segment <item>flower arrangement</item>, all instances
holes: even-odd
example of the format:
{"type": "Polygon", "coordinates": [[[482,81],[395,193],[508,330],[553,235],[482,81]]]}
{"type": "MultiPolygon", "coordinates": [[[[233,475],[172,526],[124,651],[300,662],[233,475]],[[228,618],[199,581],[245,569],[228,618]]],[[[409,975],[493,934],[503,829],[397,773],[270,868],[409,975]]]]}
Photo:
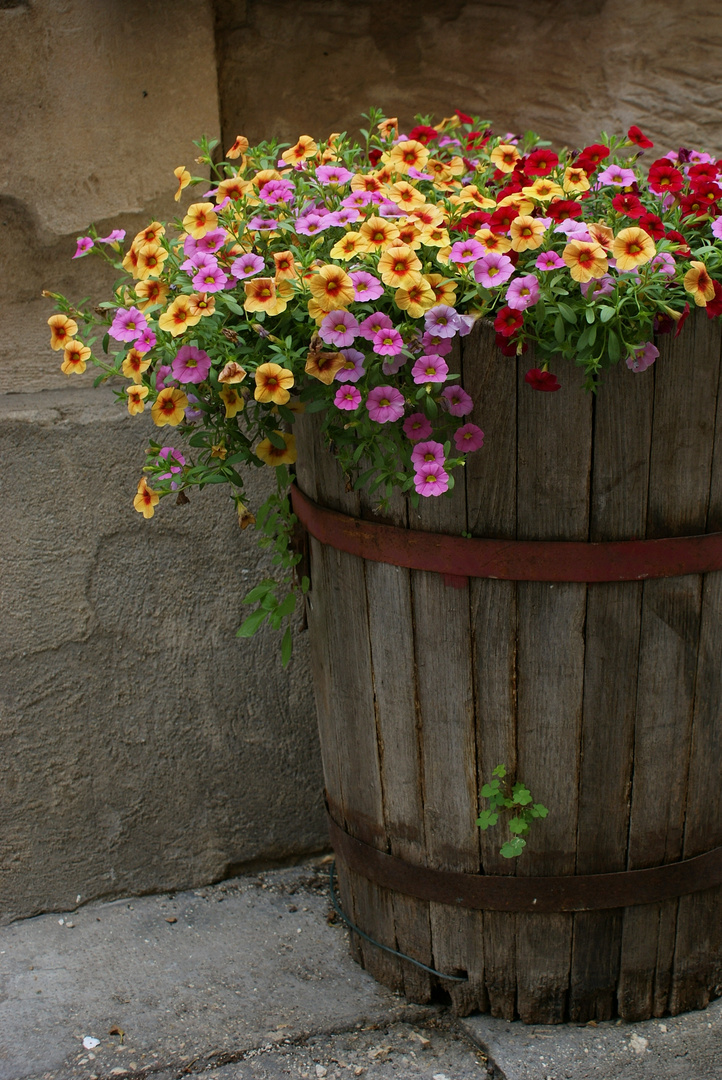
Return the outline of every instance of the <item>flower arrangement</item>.
{"type": "MultiPolygon", "coordinates": [[[[229,483],[242,528],[256,521],[288,586],[297,557],[288,545],[294,522],[286,495],[296,454],[293,424],[300,412],[323,412],[323,430],[357,489],[365,485],[382,503],[397,488],[414,502],[452,492],[455,472],[483,445],[483,431],[468,419],[474,405],[454,370],[454,344],[482,316],[493,320],[502,355],[519,356],[532,345],[538,364],[525,375],[531,390],[557,392],[561,386],[548,365],[558,355],[575,360],[589,389],[595,391],[605,369],[623,360],[633,373],[643,372],[659,356],[652,335],[680,331],[693,303],[712,317],[722,314],[722,186],[718,183],[721,165],[706,153],[682,149],[655,160],[644,175],[639,161],[652,144],[639,129],[560,155],[534,134],[495,136],[488,122],[459,112],[435,125],[423,116],[409,133],[400,133],[397,122],[372,109],[360,142],[335,132],[322,144],[303,134],[293,147],[268,141],[253,148],[239,135],[220,166],[213,162],[214,143],[200,140],[197,162],[210,170],[211,183],[177,167],[177,201],[188,186],[201,184],[202,194],[173,225],[154,221],[123,251],[124,232],[81,237],[74,258],[98,253],[121,273],[112,298],[93,307],[50,293],[58,308],[49,320],[52,349],[62,350],[65,374],[82,373],[90,362],[101,370],[96,383],[124,377],[128,383],[114,392],[132,416],[149,409],[156,427],[177,427],[185,438],[184,450],[152,442],[134,500],[135,509],[150,519],[162,497],[213,483],[229,483]],[[275,467],[278,489],[255,514],[245,504],[243,466],[275,467]]],[[[245,598],[258,606],[238,632],[251,635],[265,620],[285,629],[282,650],[287,663],[294,595],[279,599],[276,582],[265,581],[245,598]]]]}

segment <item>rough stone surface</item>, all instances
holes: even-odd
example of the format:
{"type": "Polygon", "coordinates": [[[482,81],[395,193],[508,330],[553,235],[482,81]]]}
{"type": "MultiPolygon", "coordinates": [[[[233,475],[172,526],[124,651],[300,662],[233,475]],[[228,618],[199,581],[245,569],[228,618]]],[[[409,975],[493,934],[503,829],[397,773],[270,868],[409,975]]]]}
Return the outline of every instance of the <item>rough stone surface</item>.
{"type": "Polygon", "coordinates": [[[475,1016],[461,1020],[461,1026],[485,1049],[505,1080],[626,1080],[715,1080],[722,1075],[722,1001],[717,1001],[703,1011],[639,1023],[610,1022],[580,1026],[567,1025],[553,1028],[526,1027],[519,1022],[511,1023],[485,1016],[475,1016]]]}
{"type": "Polygon", "coordinates": [[[219,79],[225,145],[241,132],[253,141],[274,136],[294,142],[300,133],[325,135],[332,131],[355,130],[369,105],[379,105],[409,128],[416,113],[450,115],[456,107],[492,120],[498,132],[533,129],[556,144],[582,145],[597,138],[600,130],[624,132],[634,122],[657,142],[661,154],[682,144],[704,145],[709,151],[722,152],[719,118],[722,89],[717,77],[722,39],[722,8],[713,0],[682,4],[674,0],[585,0],[507,0],[500,2],[413,0],[276,0],[271,6],[261,0],[217,0],[219,79]]]}
{"type": "Polygon", "coordinates": [[[0,290],[4,327],[0,348],[0,392],[41,389],[68,384],[46,349],[49,303],[37,300],[43,288],[82,297],[112,283],[113,273],[104,275],[100,261],[83,259],[70,263],[76,240],[93,221],[101,231],[122,227],[134,234],[156,214],[175,215],[173,168],[183,163],[190,164],[197,153],[191,142],[203,134],[218,135],[218,107],[213,15],[211,0],[123,0],[43,0],[33,3],[0,3],[0,39],[3,45],[0,73],[3,149],[0,165],[0,247],[4,251],[0,290]]]}
{"type": "MultiPolygon", "coordinates": [[[[289,859],[327,846],[321,803],[322,779],[304,633],[296,634],[296,652],[287,671],[281,669],[278,634],[237,640],[235,630],[247,612],[241,602],[246,590],[270,572],[251,529],[241,534],[227,493],[213,488],[192,495],[190,505],[177,507],[167,499],[149,523],[134,511],[132,502],[148,436],[158,431],[146,417],[130,418],[106,390],[0,396],[0,503],[3,508],[3,543],[0,552],[0,666],[0,921],[70,906],[81,899],[187,886],[217,880],[245,863],[289,859]]],[[[261,471],[251,478],[253,495],[261,501],[268,478],[261,471]]]]}

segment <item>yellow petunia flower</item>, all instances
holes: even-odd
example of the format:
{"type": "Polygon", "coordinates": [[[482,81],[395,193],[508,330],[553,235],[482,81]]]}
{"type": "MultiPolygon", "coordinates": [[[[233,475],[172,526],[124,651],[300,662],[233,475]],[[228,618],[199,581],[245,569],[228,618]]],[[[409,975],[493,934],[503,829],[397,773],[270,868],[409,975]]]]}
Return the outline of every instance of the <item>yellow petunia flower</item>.
{"type": "Polygon", "coordinates": [[[256,386],[254,392],[254,400],[264,403],[285,404],[290,398],[289,389],[294,385],[294,376],[291,370],[269,361],[259,366],[255,373],[256,386]]]}
{"type": "Polygon", "coordinates": [[[533,184],[522,187],[522,194],[534,200],[544,202],[552,200],[554,198],[563,198],[564,194],[564,189],[557,183],[546,177],[538,177],[533,184]]]}
{"type": "Polygon", "coordinates": [[[406,245],[397,243],[386,249],[378,263],[378,271],[384,284],[393,288],[406,287],[418,283],[422,266],[421,262],[413,250],[406,245]]]}
{"type": "Polygon", "coordinates": [[[243,307],[248,311],[265,311],[271,315],[277,315],[285,311],[289,299],[293,293],[293,289],[288,281],[281,281],[277,283],[271,278],[255,278],[244,282],[244,289],[246,296],[243,307]]]}
{"type": "Polygon", "coordinates": [[[409,286],[397,288],[394,299],[396,305],[399,309],[407,311],[411,318],[420,318],[424,313],[437,304],[434,291],[426,278],[419,275],[419,279],[409,286]]]}
{"type": "Polygon", "coordinates": [[[521,252],[538,248],[543,242],[545,230],[544,223],[530,216],[520,215],[510,225],[511,246],[514,251],[521,252]]]}
{"type": "Polygon", "coordinates": [[[169,289],[168,285],[161,283],[158,279],[149,277],[149,278],[139,281],[135,288],[135,293],[138,298],[137,303],[137,307],[142,311],[151,305],[164,303],[169,293],[169,289]]]}
{"type": "Polygon", "coordinates": [[[494,232],[488,228],[483,227],[475,232],[474,236],[487,252],[493,252],[504,253],[511,249],[511,240],[504,234],[494,232]]]}
{"type": "Polygon", "coordinates": [[[141,384],[143,373],[147,370],[151,363],[151,357],[147,354],[142,354],[136,348],[131,348],[124,359],[121,370],[124,376],[128,378],[132,378],[134,383],[141,384]]]}
{"type": "Polygon", "coordinates": [[[442,304],[454,307],[456,300],[457,282],[443,276],[437,273],[431,273],[424,276],[434,292],[436,305],[442,304]]]}
{"type": "Polygon", "coordinates": [[[254,452],[267,465],[275,466],[295,464],[297,457],[295,435],[278,431],[274,433],[281,437],[285,444],[284,450],[274,446],[268,438],[259,443],[254,452]]]}
{"type": "Polygon", "coordinates": [[[397,181],[388,187],[386,193],[389,199],[406,210],[409,211],[423,205],[426,201],[425,195],[412,185],[405,181],[397,181]]]}
{"type": "Polygon", "coordinates": [[[391,149],[382,159],[394,172],[406,175],[411,167],[423,172],[430,155],[426,146],[416,140],[404,140],[394,145],[391,149]]]}
{"type": "Polygon", "coordinates": [[[187,295],[183,294],[176,298],[166,310],[160,316],[158,322],[159,328],[170,333],[174,337],[180,335],[189,327],[197,324],[201,317],[200,313],[192,314],[190,299],[187,295]]]}
{"type": "Polygon", "coordinates": [[[245,401],[241,394],[232,386],[228,385],[224,385],[219,395],[225,406],[225,418],[232,419],[239,412],[245,408],[245,401]]]}
{"type": "Polygon", "coordinates": [[[302,135],[294,146],[288,149],[281,154],[282,159],[289,164],[296,164],[306,159],[314,156],[318,150],[317,144],[310,136],[302,135]]]}
{"type": "Polygon", "coordinates": [[[282,280],[294,279],[298,277],[298,272],[295,266],[295,262],[294,255],[289,251],[273,252],[273,258],[275,265],[275,279],[277,283],[282,280]]]}
{"type": "Polygon", "coordinates": [[[134,384],[124,389],[128,397],[128,410],[131,416],[142,413],[145,407],[144,400],[147,396],[149,392],[149,387],[142,385],[134,384]]]}
{"type": "Polygon", "coordinates": [[[684,289],[691,294],[697,306],[706,306],[709,301],[713,299],[715,294],[714,283],[703,262],[698,261],[692,261],[690,270],[684,275],[684,289]]]}
{"type": "Polygon", "coordinates": [[[197,316],[206,317],[213,315],[215,311],[215,295],[204,293],[193,293],[188,297],[189,305],[189,313],[193,319],[197,316]]]}
{"type": "Polygon", "coordinates": [[[151,415],[156,426],[176,426],[181,423],[184,418],[184,411],[188,405],[188,398],[181,390],[173,387],[168,387],[161,390],[151,408],[151,415]]]}
{"type": "Polygon", "coordinates": [[[61,371],[67,375],[76,374],[82,374],[86,369],[86,362],[89,358],[91,354],[91,349],[77,340],[70,340],[64,348],[63,361],[61,365],[61,371]]]}
{"type": "Polygon", "coordinates": [[[168,257],[168,251],[160,245],[157,244],[144,247],[138,254],[138,258],[134,276],[139,280],[143,280],[154,277],[158,277],[162,273],[164,263],[168,257]]]}
{"type": "Polygon", "coordinates": [[[565,169],[563,181],[563,190],[567,193],[577,193],[589,190],[590,184],[586,171],[582,168],[573,166],[569,166],[565,169]]]}
{"type": "Polygon", "coordinates": [[[245,136],[238,135],[226,154],[227,159],[236,159],[244,154],[249,146],[249,141],[245,136]]]}
{"type": "Polygon", "coordinates": [[[512,144],[499,143],[492,151],[490,155],[491,161],[500,172],[507,173],[513,172],[517,163],[520,159],[520,155],[516,147],[512,144]]]}
{"type": "Polygon", "coordinates": [[[349,231],[342,236],[333,247],[330,252],[330,257],[336,259],[347,261],[354,257],[357,253],[364,250],[364,241],[360,233],[353,231],[349,231]]]}
{"type": "Polygon", "coordinates": [[[137,492],[133,502],[134,508],[139,512],[143,514],[144,518],[149,519],[153,517],[155,507],[159,501],[159,494],[155,491],[149,488],[145,477],[142,477],[138,485],[137,492]]]}
{"type": "Polygon", "coordinates": [[[186,232],[195,239],[201,239],[209,231],[217,226],[218,220],[213,204],[209,202],[203,202],[190,205],[183,220],[183,226],[186,232]]]}
{"type": "Polygon", "coordinates": [[[78,331],[78,326],[76,321],[62,314],[57,314],[50,317],[47,321],[51,331],[51,338],[50,342],[51,348],[55,351],[65,348],[69,341],[78,331]]]}
{"type": "Polygon", "coordinates": [[[597,242],[571,241],[563,250],[562,257],[569,269],[573,279],[581,283],[600,278],[605,274],[608,268],[608,263],[604,250],[597,242]]]}
{"type": "Polygon", "coordinates": [[[181,193],[190,182],[191,178],[191,174],[183,165],[174,170],[174,174],[179,181],[179,185],[174,196],[175,202],[180,200],[181,193]]]}
{"type": "Polygon", "coordinates": [[[382,252],[399,237],[399,230],[395,224],[385,219],[375,216],[371,216],[363,224],[358,231],[363,239],[363,250],[367,252],[382,252]]]}
{"type": "Polygon", "coordinates": [[[329,264],[321,266],[317,273],[312,276],[308,282],[311,293],[320,308],[327,312],[347,307],[354,300],[355,292],[353,283],[348,275],[342,268],[334,265],[329,264]]]}
{"type": "Polygon", "coordinates": [[[656,253],[656,248],[652,237],[643,229],[637,226],[633,226],[621,230],[614,239],[612,246],[612,254],[616,262],[617,269],[623,271],[631,270],[648,262],[656,253]]]}

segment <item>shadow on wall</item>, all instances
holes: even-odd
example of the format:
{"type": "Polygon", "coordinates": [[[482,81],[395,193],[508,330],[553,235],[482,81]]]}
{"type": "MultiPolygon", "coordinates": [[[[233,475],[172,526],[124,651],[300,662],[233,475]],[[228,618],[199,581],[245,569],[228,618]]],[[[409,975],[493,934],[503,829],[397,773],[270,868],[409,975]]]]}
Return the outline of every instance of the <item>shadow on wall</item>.
{"type": "Polygon", "coordinates": [[[378,105],[409,128],[416,113],[433,113],[438,119],[458,108],[491,120],[498,131],[534,130],[559,145],[582,145],[597,138],[601,130],[624,131],[634,122],[651,135],[662,153],[683,143],[721,154],[719,60],[722,43],[722,7],[714,0],[681,5],[675,0],[585,0],[509,0],[499,3],[423,0],[243,0],[216,0],[216,41],[224,150],[240,132],[253,143],[274,136],[294,143],[301,132],[324,138],[330,131],[355,130],[369,105],[378,105]]]}

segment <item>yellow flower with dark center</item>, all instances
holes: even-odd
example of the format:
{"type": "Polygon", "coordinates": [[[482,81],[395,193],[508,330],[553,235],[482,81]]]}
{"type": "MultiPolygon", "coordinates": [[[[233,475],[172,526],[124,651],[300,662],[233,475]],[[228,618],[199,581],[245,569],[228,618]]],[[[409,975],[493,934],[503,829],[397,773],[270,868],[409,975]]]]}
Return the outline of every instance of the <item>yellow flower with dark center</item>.
{"type": "Polygon", "coordinates": [[[323,343],[318,333],[314,333],[309,346],[309,350],[305,367],[305,372],[326,385],[330,385],[333,381],[337,372],[345,366],[347,360],[340,351],[327,351],[323,349],[323,343]]]}
{"type": "Polygon", "coordinates": [[[69,340],[64,349],[63,360],[61,365],[61,369],[66,375],[77,374],[82,374],[86,368],[86,362],[89,358],[91,354],[91,349],[80,342],[76,340],[69,340]]]}
{"type": "Polygon", "coordinates": [[[138,254],[138,258],[135,273],[135,277],[141,280],[153,277],[158,277],[162,271],[164,262],[168,257],[168,251],[157,243],[156,245],[146,245],[138,254]]]}
{"type": "Polygon", "coordinates": [[[491,161],[500,172],[509,173],[513,171],[517,163],[520,159],[520,155],[516,147],[512,144],[499,143],[490,154],[491,161]]]}
{"type": "Polygon", "coordinates": [[[450,248],[450,238],[447,229],[442,227],[425,227],[422,232],[422,245],[440,248],[450,248]]]}
{"type": "Polygon", "coordinates": [[[234,202],[243,198],[251,190],[253,186],[251,182],[237,176],[225,179],[219,183],[217,193],[217,198],[219,202],[228,197],[234,202]]]}
{"type": "Polygon", "coordinates": [[[405,181],[397,181],[388,188],[386,193],[389,199],[406,210],[410,210],[422,205],[427,201],[425,195],[412,185],[405,181]]]}
{"type": "Polygon", "coordinates": [[[608,251],[611,250],[614,238],[614,234],[612,229],[600,221],[588,224],[587,229],[593,239],[599,243],[604,248],[608,251]]]}
{"type": "Polygon", "coordinates": [[[354,300],[355,292],[353,283],[347,273],[340,267],[330,264],[322,266],[309,280],[309,288],[313,297],[321,309],[327,312],[347,307],[354,300]]]}
{"type": "Polygon", "coordinates": [[[522,194],[534,200],[544,202],[549,201],[554,198],[562,198],[564,194],[564,189],[558,184],[547,177],[538,177],[533,184],[522,187],[522,194]]]}
{"type": "Polygon", "coordinates": [[[409,211],[408,218],[418,222],[420,227],[425,227],[432,228],[443,225],[446,219],[446,212],[444,208],[440,206],[427,203],[420,207],[417,207],[409,211]]]}
{"type": "Polygon", "coordinates": [[[437,273],[425,274],[425,278],[434,292],[435,300],[436,305],[444,304],[453,307],[456,301],[456,294],[457,284],[456,282],[437,273]]]}
{"type": "Polygon", "coordinates": [[[496,207],[496,202],[482,193],[475,184],[469,184],[462,189],[458,196],[452,196],[450,200],[452,203],[458,205],[467,202],[473,202],[476,207],[480,209],[490,209],[496,207]]]}
{"type": "Polygon", "coordinates": [[[283,449],[276,446],[267,438],[261,441],[254,451],[257,456],[268,465],[275,466],[295,464],[297,457],[295,435],[283,432],[277,431],[274,433],[284,440],[285,445],[283,449]]]}
{"type": "Polygon", "coordinates": [[[584,283],[592,279],[601,278],[606,272],[608,268],[608,262],[603,248],[597,242],[588,242],[575,240],[566,245],[562,253],[562,258],[570,270],[571,275],[574,280],[584,283]]]}
{"type": "Polygon", "coordinates": [[[510,225],[511,246],[514,251],[521,252],[538,248],[543,242],[545,230],[544,223],[530,216],[520,215],[510,225]]]}
{"type": "Polygon", "coordinates": [[[273,257],[275,265],[275,278],[276,282],[288,279],[295,279],[298,275],[295,265],[294,255],[289,251],[273,253],[273,257]]]}
{"type": "Polygon", "coordinates": [[[244,289],[246,296],[243,307],[248,311],[265,311],[269,314],[274,315],[280,314],[286,309],[288,301],[293,292],[292,287],[288,281],[281,281],[277,283],[271,278],[255,278],[244,282],[244,289]]]}
{"type": "Polygon", "coordinates": [[[364,250],[364,242],[360,233],[353,231],[349,231],[340,238],[333,247],[330,252],[330,257],[346,261],[352,259],[357,252],[364,250]]]}
{"type": "Polygon", "coordinates": [[[612,244],[612,254],[616,262],[617,269],[623,271],[631,270],[648,262],[656,253],[656,248],[652,237],[643,229],[637,226],[633,226],[619,231],[612,244]]]}
{"type": "Polygon", "coordinates": [[[398,118],[389,118],[380,122],[377,127],[381,137],[385,139],[394,138],[398,137],[398,118]]]}
{"type": "Polygon", "coordinates": [[[569,166],[565,170],[563,181],[563,190],[567,193],[583,192],[589,190],[590,184],[586,171],[582,168],[573,166],[569,166]]]}
{"type": "Polygon", "coordinates": [[[505,234],[495,233],[488,228],[483,227],[475,232],[474,236],[487,252],[496,252],[502,254],[511,249],[512,244],[510,239],[505,234]]]}
{"type": "Polygon", "coordinates": [[[245,401],[239,391],[232,386],[225,384],[219,395],[224,404],[226,419],[232,419],[239,412],[245,408],[245,401]]]}
{"type": "Polygon", "coordinates": [[[144,412],[144,400],[147,396],[149,392],[148,387],[140,384],[134,384],[125,388],[128,399],[128,410],[131,415],[135,415],[144,412]]]}
{"type": "MultiPolygon", "coordinates": [[[[211,457],[222,461],[226,459],[228,452],[228,450],[223,440],[219,443],[211,445],[211,457]]],[[[228,415],[227,411],[225,415],[228,415]]]]}
{"type": "Polygon", "coordinates": [[[256,387],[254,393],[255,400],[263,403],[272,402],[276,404],[285,404],[290,398],[289,389],[294,385],[294,376],[291,370],[272,362],[261,364],[256,370],[255,375],[256,387]]]}
{"type": "Polygon", "coordinates": [[[190,299],[187,295],[183,294],[176,298],[166,310],[160,316],[158,322],[159,328],[168,332],[173,336],[177,336],[183,333],[185,329],[198,323],[201,317],[200,313],[192,314],[191,309],[190,299]]]}
{"type": "Polygon", "coordinates": [[[352,177],[350,186],[352,191],[368,191],[373,193],[380,191],[383,185],[381,181],[372,173],[357,173],[352,177]]]}
{"type": "Polygon", "coordinates": [[[213,204],[209,202],[203,202],[190,205],[183,220],[183,227],[188,234],[195,239],[200,239],[209,231],[217,226],[218,220],[213,204]]]}
{"type": "Polygon", "coordinates": [[[180,200],[181,193],[190,182],[191,178],[191,174],[183,165],[174,170],[174,174],[179,181],[179,185],[174,195],[175,202],[180,200]]]}
{"type": "Polygon", "coordinates": [[[193,293],[188,297],[189,303],[189,311],[192,318],[199,314],[203,318],[214,314],[215,310],[215,296],[205,293],[193,293]]]}
{"type": "Polygon", "coordinates": [[[419,318],[427,311],[437,303],[434,291],[426,278],[419,276],[419,280],[406,287],[401,287],[397,289],[394,297],[395,303],[399,309],[407,311],[410,317],[419,318]]]}
{"type": "Polygon", "coordinates": [[[165,228],[161,222],[153,221],[149,226],[137,233],[132,242],[131,247],[138,253],[145,244],[157,244],[165,233],[165,228]]]}
{"type": "Polygon", "coordinates": [[[145,477],[142,477],[137,488],[137,492],[133,502],[134,508],[139,512],[143,514],[144,518],[149,519],[153,517],[155,507],[159,501],[159,494],[155,491],[149,488],[145,477]]]}
{"type": "Polygon", "coordinates": [[[168,387],[161,390],[151,408],[151,415],[156,426],[176,426],[181,423],[184,418],[184,411],[188,405],[188,398],[180,389],[173,387],[168,387]]]}
{"type": "Polygon", "coordinates": [[[138,298],[137,303],[137,307],[142,311],[151,305],[164,303],[168,295],[169,287],[155,278],[149,278],[139,281],[135,288],[135,293],[138,298]]]}
{"type": "Polygon", "coordinates": [[[372,216],[364,222],[359,231],[363,239],[363,249],[367,252],[375,252],[384,251],[393,241],[398,239],[399,231],[395,224],[377,216],[372,216]]]}
{"type": "Polygon", "coordinates": [[[141,384],[143,373],[149,368],[152,359],[149,355],[140,353],[136,348],[130,348],[122,364],[122,372],[125,377],[133,379],[134,383],[141,384]]]}
{"type": "Polygon", "coordinates": [[[388,248],[380,258],[378,264],[378,270],[384,283],[394,288],[411,286],[418,282],[422,265],[418,257],[412,249],[406,245],[397,243],[388,248]]]}
{"type": "Polygon", "coordinates": [[[709,301],[713,299],[715,294],[714,283],[703,262],[693,260],[684,278],[684,289],[693,296],[694,301],[697,306],[706,306],[709,301]]]}
{"type": "Polygon", "coordinates": [[[409,218],[397,220],[397,227],[399,231],[398,241],[408,246],[414,250],[418,250],[422,245],[422,235],[423,227],[416,220],[409,218]]]}
{"type": "Polygon", "coordinates": [[[51,338],[50,342],[51,348],[55,351],[65,348],[69,341],[78,331],[78,326],[76,321],[62,314],[57,314],[50,317],[47,321],[51,331],[51,338]]]}
{"type": "Polygon", "coordinates": [[[238,135],[226,154],[227,159],[236,159],[245,153],[249,146],[249,141],[245,136],[238,135]]]}
{"type": "Polygon", "coordinates": [[[294,146],[288,149],[281,154],[282,159],[289,164],[296,164],[308,158],[312,157],[317,153],[318,149],[317,143],[308,135],[302,135],[294,146]]]}
{"type": "Polygon", "coordinates": [[[413,167],[422,173],[430,155],[426,146],[416,140],[403,140],[392,147],[382,160],[396,173],[406,174],[413,167]]]}

